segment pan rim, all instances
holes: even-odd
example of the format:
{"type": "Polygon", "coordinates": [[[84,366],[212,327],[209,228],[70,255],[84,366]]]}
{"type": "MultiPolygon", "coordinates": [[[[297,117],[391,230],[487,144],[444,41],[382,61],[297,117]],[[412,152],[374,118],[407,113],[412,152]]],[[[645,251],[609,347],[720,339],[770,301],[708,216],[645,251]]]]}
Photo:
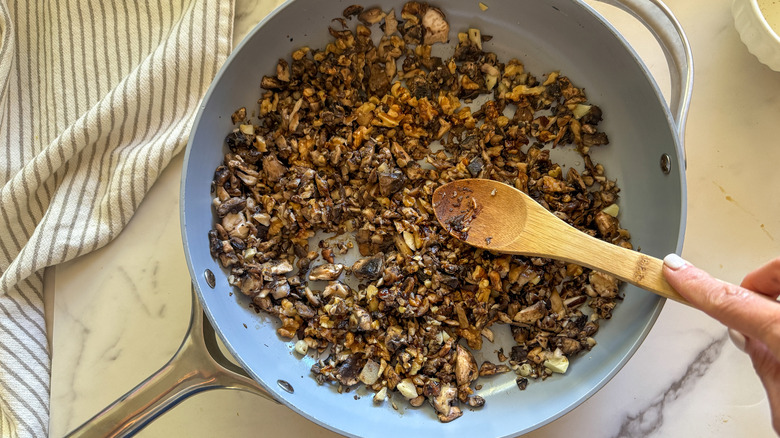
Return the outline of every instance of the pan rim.
{"type": "MultiPolygon", "coordinates": [[[[297,413],[321,426],[338,433],[350,436],[358,436],[337,427],[300,409],[270,382],[265,381],[245,362],[235,346],[226,336],[219,321],[208,305],[203,288],[202,272],[194,266],[187,234],[186,197],[185,192],[193,141],[205,112],[206,105],[215,91],[215,85],[222,80],[231,62],[248,43],[252,36],[267,23],[272,20],[285,8],[293,4],[295,0],[289,0],[278,7],[259,22],[233,50],[217,73],[202,101],[193,123],[193,128],[185,150],[180,191],[180,215],[182,239],[188,269],[199,299],[207,316],[227,349],[250,375],[255,380],[278,400],[297,413]]],[[[676,152],[676,164],[680,170],[679,174],[681,194],[681,214],[677,236],[676,253],[682,250],[686,224],[687,194],[682,147],[682,141],[670,110],[664,99],[657,83],[642,59],[615,27],[593,8],[582,0],[570,0],[573,4],[577,5],[603,25],[630,55],[637,64],[658,98],[672,136],[676,152]]],[[[636,352],[647,336],[658,318],[665,303],[665,299],[657,298],[650,317],[641,329],[640,336],[636,337],[623,357],[612,365],[611,369],[585,394],[562,409],[556,414],[530,427],[504,436],[513,436],[531,431],[550,423],[576,408],[600,390],[620,371],[636,352]]]]}

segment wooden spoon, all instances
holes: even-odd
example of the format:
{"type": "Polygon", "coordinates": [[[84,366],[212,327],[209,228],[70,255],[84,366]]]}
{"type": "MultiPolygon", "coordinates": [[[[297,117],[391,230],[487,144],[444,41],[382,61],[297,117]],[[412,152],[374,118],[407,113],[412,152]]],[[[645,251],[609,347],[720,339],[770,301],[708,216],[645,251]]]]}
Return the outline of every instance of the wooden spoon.
{"type": "Polygon", "coordinates": [[[463,179],[440,186],[433,194],[433,205],[438,220],[449,233],[471,245],[491,251],[562,260],[610,274],[620,279],[664,297],[688,304],[686,300],[669,285],[662,273],[663,262],[659,259],[606,242],[590,236],[565,223],[524,193],[508,185],[496,181],[481,179],[463,179]]]}

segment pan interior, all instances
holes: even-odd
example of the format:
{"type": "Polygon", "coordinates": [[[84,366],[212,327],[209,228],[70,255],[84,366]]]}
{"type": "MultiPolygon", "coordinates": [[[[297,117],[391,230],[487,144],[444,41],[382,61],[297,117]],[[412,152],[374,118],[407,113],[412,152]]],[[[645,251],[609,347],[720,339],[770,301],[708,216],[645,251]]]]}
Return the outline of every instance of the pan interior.
{"type": "MultiPolygon", "coordinates": [[[[448,424],[439,423],[430,407],[412,408],[403,400],[376,406],[370,399],[373,393],[359,389],[350,394],[338,394],[334,387],[317,385],[309,371],[314,359],[295,356],[290,342],[284,342],[274,333],[277,326],[273,318],[255,313],[239,293],[232,293],[224,271],[210,255],[207,234],[213,225],[210,186],[214,170],[224,158],[224,136],[234,128],[229,117],[238,108],[256,109],[261,75],[273,73],[277,61],[301,46],[323,47],[328,38],[327,25],[353,2],[298,0],[286,4],[257,26],[228,59],[204,99],[187,148],[182,186],[182,232],[189,268],[204,309],[228,349],[254,378],[278,399],[306,417],[340,433],[353,436],[515,436],[534,429],[568,412],[604,385],[632,355],[646,335],[660,311],[663,301],[650,293],[629,286],[624,289],[626,299],[618,306],[612,319],[603,323],[596,337],[598,344],[593,350],[575,357],[566,375],[555,375],[544,382],[531,382],[525,391],[518,390],[512,373],[481,379],[485,407],[472,412],[467,407],[462,417],[448,424]],[[207,268],[216,275],[216,289],[209,288],[203,274],[207,268]],[[286,391],[277,382],[287,381],[295,392],[286,391]]],[[[609,178],[617,180],[621,190],[621,225],[631,231],[633,244],[649,255],[662,256],[681,247],[685,191],[678,140],[668,111],[652,78],[628,45],[583,2],[568,0],[493,2],[482,12],[477,2],[470,0],[440,3],[451,25],[451,42],[456,32],[475,27],[494,38],[485,44],[485,51],[495,51],[504,62],[517,57],[537,78],[555,69],[570,77],[576,86],[584,87],[590,101],[605,111],[601,128],[609,135],[611,144],[591,153],[595,161],[603,163],[609,178]],[[665,176],[657,163],[664,152],[672,157],[672,172],[665,176]]],[[[481,352],[495,363],[495,351],[502,345],[507,352],[512,344],[507,330],[495,345],[485,344],[481,352]]],[[[562,164],[577,165],[575,153],[556,157],[562,164]]],[[[380,6],[400,10],[403,2],[389,1],[380,6]]]]}

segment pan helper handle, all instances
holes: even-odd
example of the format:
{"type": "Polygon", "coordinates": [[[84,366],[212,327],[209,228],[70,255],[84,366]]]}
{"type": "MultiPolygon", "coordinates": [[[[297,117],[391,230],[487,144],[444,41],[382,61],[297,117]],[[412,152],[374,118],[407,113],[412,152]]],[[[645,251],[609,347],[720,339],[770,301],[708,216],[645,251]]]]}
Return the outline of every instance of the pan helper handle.
{"type": "Polygon", "coordinates": [[[639,21],[651,32],[658,42],[666,58],[669,69],[671,82],[671,99],[670,106],[681,144],[684,144],[684,130],[691,98],[693,77],[693,60],[691,48],[682,26],[666,5],[659,0],[597,0],[602,3],[611,5],[627,12],[639,21]]]}

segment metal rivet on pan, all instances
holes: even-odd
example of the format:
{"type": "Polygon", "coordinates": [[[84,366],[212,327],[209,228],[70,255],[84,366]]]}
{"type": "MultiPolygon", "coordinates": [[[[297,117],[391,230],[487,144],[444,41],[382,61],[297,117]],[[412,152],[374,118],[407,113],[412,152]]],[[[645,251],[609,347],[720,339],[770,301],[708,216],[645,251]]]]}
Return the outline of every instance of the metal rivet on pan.
{"type": "Polygon", "coordinates": [[[281,380],[277,380],[277,384],[284,390],[289,393],[294,393],[294,389],[290,383],[284,380],[279,379],[281,380]]]}
{"type": "Polygon", "coordinates": [[[208,269],[206,269],[204,275],[205,273],[205,278],[207,283],[209,287],[214,288],[215,288],[215,277],[212,271],[208,269]]]}
{"type": "Polygon", "coordinates": [[[671,159],[669,155],[664,153],[661,157],[660,161],[660,165],[661,169],[664,174],[669,174],[671,171],[671,159]]]}

